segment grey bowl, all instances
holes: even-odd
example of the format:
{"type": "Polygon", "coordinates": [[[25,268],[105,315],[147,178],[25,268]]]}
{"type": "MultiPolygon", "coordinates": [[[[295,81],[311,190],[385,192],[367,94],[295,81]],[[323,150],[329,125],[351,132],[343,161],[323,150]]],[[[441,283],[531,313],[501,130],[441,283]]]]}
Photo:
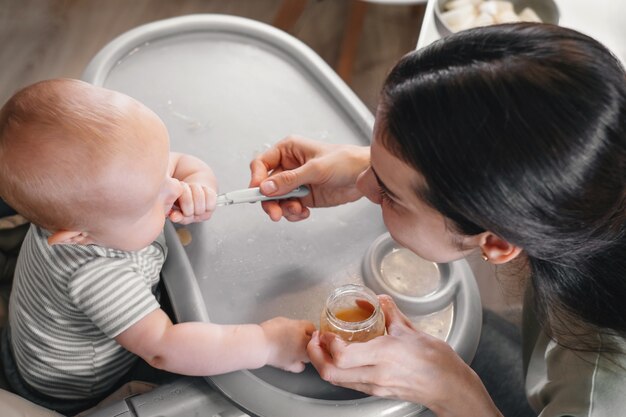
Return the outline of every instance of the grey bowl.
{"type": "Polygon", "coordinates": [[[376,293],[390,295],[405,314],[425,315],[441,310],[453,302],[457,296],[457,292],[461,289],[461,280],[465,278],[450,264],[438,264],[422,259],[415,254],[412,262],[413,270],[418,274],[425,271],[427,266],[438,275],[436,289],[426,294],[409,294],[392,285],[386,280],[382,270],[383,262],[386,257],[402,247],[393,240],[389,233],[385,233],[377,238],[372,244],[367,251],[362,264],[364,282],[376,293]]]}

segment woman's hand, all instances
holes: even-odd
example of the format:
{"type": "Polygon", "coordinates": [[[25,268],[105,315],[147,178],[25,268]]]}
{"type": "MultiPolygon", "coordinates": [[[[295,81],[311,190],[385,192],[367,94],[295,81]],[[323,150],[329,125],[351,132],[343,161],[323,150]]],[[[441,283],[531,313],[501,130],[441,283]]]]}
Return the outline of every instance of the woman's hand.
{"type": "Polygon", "coordinates": [[[321,377],[333,384],[357,390],[372,395],[398,399],[423,404],[436,413],[438,417],[449,416],[501,416],[477,375],[463,361],[447,343],[420,331],[415,330],[408,318],[401,313],[391,298],[383,295],[379,297],[386,321],[388,334],[363,343],[347,343],[331,333],[314,334],[307,348],[311,362],[319,372],[321,377]]]}
{"type": "Polygon", "coordinates": [[[262,203],[263,208],[273,221],[277,221],[284,217],[290,221],[299,221],[307,218],[310,213],[308,207],[328,207],[358,200],[362,195],[356,188],[356,180],[359,174],[369,166],[369,148],[350,145],[336,145],[290,136],[255,158],[250,164],[251,174],[250,187],[260,186],[262,193],[269,196],[282,195],[301,185],[308,185],[312,192],[304,198],[275,201],[267,201],[262,203]]]}

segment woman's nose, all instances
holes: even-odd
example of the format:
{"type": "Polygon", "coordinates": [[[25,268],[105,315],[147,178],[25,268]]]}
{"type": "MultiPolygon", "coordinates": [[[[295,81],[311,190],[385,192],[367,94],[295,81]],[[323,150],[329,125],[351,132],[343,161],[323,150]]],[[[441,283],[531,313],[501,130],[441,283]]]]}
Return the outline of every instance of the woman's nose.
{"type": "Polygon", "coordinates": [[[381,204],[381,195],[377,181],[371,168],[369,168],[362,172],[357,179],[356,186],[359,191],[366,197],[371,201],[376,204],[381,204]]]}

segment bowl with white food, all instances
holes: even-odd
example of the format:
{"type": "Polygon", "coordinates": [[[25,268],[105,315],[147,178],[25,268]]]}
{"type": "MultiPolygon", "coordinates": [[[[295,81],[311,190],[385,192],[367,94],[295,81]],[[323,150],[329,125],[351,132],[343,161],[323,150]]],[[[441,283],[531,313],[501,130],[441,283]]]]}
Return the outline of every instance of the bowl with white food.
{"type": "Polygon", "coordinates": [[[525,22],[532,22],[558,24],[559,20],[559,12],[554,0],[437,0],[434,9],[436,26],[441,36],[445,36],[459,31],[475,27],[506,23],[525,22]]]}

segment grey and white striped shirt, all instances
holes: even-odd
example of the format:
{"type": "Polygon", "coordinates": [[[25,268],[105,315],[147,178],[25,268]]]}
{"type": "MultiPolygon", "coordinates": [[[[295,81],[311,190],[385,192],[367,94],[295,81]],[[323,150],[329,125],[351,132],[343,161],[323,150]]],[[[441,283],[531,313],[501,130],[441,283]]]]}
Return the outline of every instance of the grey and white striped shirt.
{"type": "Polygon", "coordinates": [[[134,252],[128,252],[91,245],[47,245],[48,231],[33,225],[26,236],[18,259],[10,302],[10,323],[13,354],[20,374],[25,381],[43,394],[62,399],[77,399],[93,397],[103,393],[130,368],[136,357],[112,339],[160,306],[154,294],[166,253],[166,245],[162,235],[147,248],[134,252]]]}

